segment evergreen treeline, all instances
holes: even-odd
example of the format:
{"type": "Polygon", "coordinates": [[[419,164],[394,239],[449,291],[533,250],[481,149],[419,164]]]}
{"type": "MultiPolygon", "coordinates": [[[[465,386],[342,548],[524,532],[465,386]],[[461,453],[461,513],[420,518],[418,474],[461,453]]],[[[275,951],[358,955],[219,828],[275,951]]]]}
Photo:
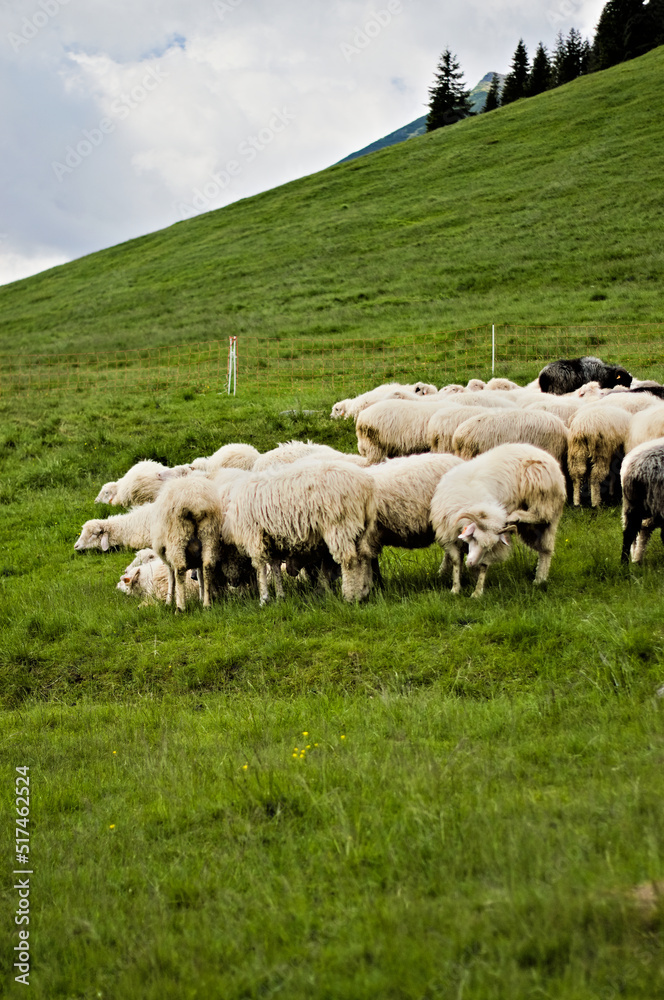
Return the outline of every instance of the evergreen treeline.
{"type": "MultiPolygon", "coordinates": [[[[501,89],[498,77],[494,74],[483,111],[487,112],[525,97],[530,97],[569,82],[581,75],[603,69],[638,56],[664,43],[664,0],[608,0],[601,13],[592,44],[573,27],[566,37],[559,31],[552,54],[540,41],[531,65],[524,41],[520,39],[513,56],[511,66],[501,89]]],[[[468,91],[463,84],[463,76],[456,58],[448,48],[444,52],[438,65],[434,84],[429,92],[430,98],[427,131],[451,124],[471,114],[468,91]]]]}

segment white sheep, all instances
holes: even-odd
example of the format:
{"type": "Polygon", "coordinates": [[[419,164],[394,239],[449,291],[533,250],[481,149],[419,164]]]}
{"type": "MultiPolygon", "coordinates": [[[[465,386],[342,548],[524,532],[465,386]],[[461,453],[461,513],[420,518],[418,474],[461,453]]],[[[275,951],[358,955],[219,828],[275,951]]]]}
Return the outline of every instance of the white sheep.
{"type": "Polygon", "coordinates": [[[183,611],[186,603],[185,578],[187,569],[199,570],[200,595],[204,607],[210,607],[214,571],[220,556],[222,521],[223,517],[219,496],[214,484],[203,476],[192,476],[167,482],[155,500],[151,536],[151,546],[170,569],[167,603],[171,603],[174,593],[177,611],[183,611]]]}
{"type": "Polygon", "coordinates": [[[485,390],[503,391],[510,390],[517,390],[523,388],[512,380],[502,377],[493,377],[485,385],[485,390]]]}
{"type": "Polygon", "coordinates": [[[604,404],[619,407],[629,413],[634,414],[662,406],[662,401],[656,397],[648,393],[633,393],[629,390],[623,390],[619,391],[609,390],[602,397],[600,401],[604,404]]]}
{"type": "MultiPolygon", "coordinates": [[[[130,564],[125,570],[116,586],[120,590],[129,596],[142,597],[146,603],[151,599],[165,602],[167,600],[169,584],[169,567],[153,552],[153,558],[146,562],[135,564],[130,564]]],[[[199,595],[199,583],[193,579],[190,571],[188,570],[185,581],[186,597],[194,597],[199,595]]]]}
{"type": "Polygon", "coordinates": [[[533,401],[527,401],[523,409],[552,413],[561,419],[565,425],[569,427],[570,422],[579,411],[585,404],[578,398],[574,400],[561,396],[557,396],[550,394],[540,394],[540,398],[533,401]]]}
{"type": "Polygon", "coordinates": [[[261,604],[268,601],[267,566],[273,566],[277,595],[281,597],[280,562],[294,555],[318,553],[324,545],[336,563],[341,566],[343,598],[348,601],[360,600],[370,592],[372,581],[371,559],[376,531],[376,506],[372,479],[365,470],[344,462],[303,460],[289,465],[281,465],[259,472],[252,471],[233,488],[223,522],[222,537],[227,544],[235,545],[240,552],[250,558],[257,575],[261,604]]]}
{"type": "Polygon", "coordinates": [[[432,497],[442,476],[457,465],[462,464],[462,460],[450,454],[421,454],[387,460],[377,465],[370,466],[367,470],[374,482],[377,517],[376,554],[385,545],[412,549],[426,547],[434,543],[435,537],[430,521],[430,509],[432,497]]]}
{"type": "Polygon", "coordinates": [[[74,545],[75,550],[80,552],[91,549],[97,549],[105,552],[113,548],[128,548],[137,550],[151,546],[151,534],[155,503],[146,503],[125,514],[113,515],[104,519],[92,519],[85,522],[79,537],[74,545]]]}
{"type": "Polygon", "coordinates": [[[486,409],[514,409],[516,405],[514,400],[509,398],[510,394],[507,392],[489,392],[483,390],[475,392],[468,391],[453,397],[452,401],[455,405],[472,406],[480,406],[486,409]]]}
{"type": "MultiPolygon", "coordinates": [[[[111,505],[127,507],[154,501],[164,483],[172,479],[187,475],[192,471],[189,465],[181,465],[170,468],[152,460],[145,460],[137,463],[128,470],[115,484],[115,490],[108,501],[111,505]]],[[[113,484],[106,484],[107,488],[113,484]]]]}
{"type": "Polygon", "coordinates": [[[303,459],[332,460],[345,461],[364,468],[369,462],[358,454],[341,452],[327,445],[320,444],[310,441],[304,442],[296,440],[279,444],[276,448],[264,453],[257,458],[253,467],[253,471],[259,472],[276,465],[290,464],[303,459]]]}
{"type": "Polygon", "coordinates": [[[648,441],[664,436],[664,406],[657,403],[644,410],[633,415],[625,445],[625,453],[631,452],[637,446],[648,441]]]}
{"type": "Polygon", "coordinates": [[[260,454],[256,448],[248,444],[242,443],[230,443],[222,446],[209,457],[201,457],[194,459],[191,465],[191,469],[203,471],[208,474],[212,473],[219,468],[236,468],[250,470],[260,454]]]}
{"type": "Polygon", "coordinates": [[[478,406],[472,407],[452,405],[441,409],[431,416],[428,426],[428,440],[429,448],[432,452],[445,453],[451,453],[453,436],[458,426],[475,415],[487,413],[486,409],[478,406]]]}
{"type": "Polygon", "coordinates": [[[562,466],[565,460],[568,441],[567,429],[561,419],[553,414],[538,411],[513,409],[509,411],[485,413],[473,416],[458,426],[452,439],[452,452],[467,460],[490,450],[500,444],[513,443],[527,443],[541,448],[549,452],[562,466]]]}
{"type": "MultiPolygon", "coordinates": [[[[461,384],[460,382],[450,382],[449,385],[442,386],[438,391],[438,396],[453,396],[461,392],[468,392],[469,390],[467,386],[461,384]]],[[[473,392],[480,392],[484,388],[484,384],[481,379],[477,378],[475,379],[471,379],[468,385],[469,387],[473,383],[473,392]],[[477,384],[482,381],[482,385],[477,384]]]]}
{"type": "MultiPolygon", "coordinates": [[[[569,424],[569,437],[567,457],[567,465],[573,488],[573,502],[577,507],[580,503],[581,487],[589,463],[590,467],[589,477],[591,502],[593,508],[601,503],[600,485],[610,474],[613,463],[621,461],[632,418],[625,410],[599,402],[581,407],[569,424]]],[[[609,492],[613,492],[613,482],[609,492]]]]}
{"type": "Polygon", "coordinates": [[[487,383],[481,379],[475,378],[471,378],[465,387],[467,391],[483,391],[486,387],[487,383]]]}
{"type": "Polygon", "coordinates": [[[357,396],[339,401],[333,405],[330,415],[333,419],[356,417],[363,409],[372,404],[386,398],[410,398],[414,395],[421,396],[437,394],[436,386],[420,382],[411,384],[403,384],[394,382],[382,385],[357,396]]]}
{"type": "Polygon", "coordinates": [[[110,503],[112,498],[114,497],[117,490],[117,481],[111,481],[104,484],[95,499],[95,503],[110,503]]]}
{"type": "Polygon", "coordinates": [[[451,405],[450,401],[442,401],[439,397],[430,403],[426,400],[415,403],[399,400],[386,400],[372,405],[359,414],[356,424],[356,430],[359,454],[372,463],[378,462],[385,458],[425,452],[429,450],[428,426],[431,416],[440,409],[451,405]]]}
{"type": "Polygon", "coordinates": [[[528,444],[505,444],[449,470],[441,479],[432,498],[431,521],[438,544],[442,547],[453,568],[452,593],[459,594],[461,587],[461,563],[463,545],[469,546],[467,565],[479,567],[479,575],[473,597],[482,595],[488,565],[508,557],[510,550],[511,534],[516,531],[525,543],[539,554],[535,582],[540,583],[547,579],[558,525],[566,499],[565,481],[558,463],[548,452],[528,444]]]}

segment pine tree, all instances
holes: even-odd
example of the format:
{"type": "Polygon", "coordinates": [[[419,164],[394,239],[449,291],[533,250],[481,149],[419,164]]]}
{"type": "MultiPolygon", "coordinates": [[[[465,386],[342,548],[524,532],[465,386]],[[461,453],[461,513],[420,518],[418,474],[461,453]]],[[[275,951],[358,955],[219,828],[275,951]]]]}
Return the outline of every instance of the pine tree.
{"type": "Polygon", "coordinates": [[[590,53],[590,45],[588,41],[583,39],[578,29],[571,28],[566,40],[560,31],[556,39],[556,46],[553,61],[553,70],[554,86],[559,86],[569,82],[589,71],[590,53]]]}
{"type": "MultiPolygon", "coordinates": [[[[651,0],[650,4],[644,4],[643,0],[610,0],[604,7],[600,16],[593,44],[592,68],[600,70],[640,55],[657,45],[656,33],[657,7],[662,18],[662,5],[655,0],[651,0]]],[[[662,29],[660,24],[660,38],[662,29]]]]}
{"type": "Polygon", "coordinates": [[[527,51],[523,39],[520,39],[514,54],[512,62],[512,67],[504,82],[501,98],[501,102],[503,106],[513,102],[525,96],[529,73],[528,58],[527,51]]]}
{"type": "Polygon", "coordinates": [[[552,86],[552,69],[547,50],[540,41],[533,60],[532,67],[528,80],[526,90],[527,96],[534,96],[547,90],[552,86]]]}
{"type": "Polygon", "coordinates": [[[484,106],[482,110],[483,113],[494,110],[500,106],[500,83],[498,75],[494,73],[491,82],[490,86],[484,106]]]}
{"type": "Polygon", "coordinates": [[[426,126],[428,132],[455,123],[471,114],[470,97],[469,91],[464,87],[463,78],[459,63],[448,48],[442,53],[437,69],[433,87],[429,89],[430,100],[426,126]]]}

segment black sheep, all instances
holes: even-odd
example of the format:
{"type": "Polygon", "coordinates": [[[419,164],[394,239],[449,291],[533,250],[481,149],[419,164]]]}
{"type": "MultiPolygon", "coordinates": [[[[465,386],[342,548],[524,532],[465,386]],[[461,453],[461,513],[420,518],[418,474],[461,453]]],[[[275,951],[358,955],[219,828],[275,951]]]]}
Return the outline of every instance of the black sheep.
{"type": "Polygon", "coordinates": [[[563,359],[550,363],[541,370],[539,377],[539,384],[541,391],[560,395],[576,390],[589,381],[597,381],[601,388],[612,388],[618,385],[629,387],[633,378],[626,369],[618,365],[609,365],[593,355],[572,359],[563,359]]]}
{"type": "Polygon", "coordinates": [[[639,537],[634,556],[634,562],[640,562],[649,539],[655,528],[664,528],[664,438],[638,446],[625,457],[621,471],[621,478],[623,494],[623,507],[622,512],[623,534],[621,561],[625,563],[629,561],[630,550],[639,537]]]}

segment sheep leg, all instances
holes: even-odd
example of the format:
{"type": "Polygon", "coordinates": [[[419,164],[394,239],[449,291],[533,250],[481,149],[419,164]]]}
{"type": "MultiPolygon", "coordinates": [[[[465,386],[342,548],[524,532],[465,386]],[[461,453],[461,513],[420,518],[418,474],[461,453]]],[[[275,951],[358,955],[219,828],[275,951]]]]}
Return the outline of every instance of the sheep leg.
{"type": "Polygon", "coordinates": [[[452,564],[452,585],[451,592],[458,595],[461,591],[461,555],[456,546],[452,546],[446,550],[446,559],[448,556],[452,564]]]}
{"type": "Polygon", "coordinates": [[[609,474],[610,468],[609,463],[603,460],[596,460],[591,469],[590,476],[591,506],[596,507],[601,503],[601,494],[600,490],[601,484],[609,474]]]}
{"type": "Polygon", "coordinates": [[[186,604],[186,593],[185,589],[186,567],[179,567],[174,570],[175,580],[176,611],[184,611],[186,604]]]}
{"type": "Polygon", "coordinates": [[[167,594],[166,599],[166,604],[170,605],[173,601],[175,585],[175,578],[173,570],[170,565],[167,564],[168,582],[167,594]]]}
{"type": "Polygon", "coordinates": [[[634,508],[623,513],[624,526],[622,543],[621,560],[623,564],[628,563],[630,551],[642,529],[643,521],[642,510],[634,508]]]}
{"type": "Polygon", "coordinates": [[[576,474],[571,474],[572,483],[573,487],[573,506],[580,506],[580,495],[581,491],[582,477],[576,474]]]}
{"type": "Polygon", "coordinates": [[[257,579],[260,599],[260,605],[262,606],[268,603],[270,598],[267,577],[267,563],[261,562],[256,568],[257,579]]]}
{"type": "Polygon", "coordinates": [[[207,608],[211,607],[211,596],[213,583],[214,567],[209,564],[203,566],[202,574],[203,580],[203,588],[202,601],[203,607],[207,608]]]}
{"type": "Polygon", "coordinates": [[[654,529],[654,525],[650,525],[646,523],[639,532],[635,541],[631,547],[631,558],[634,563],[640,564],[643,558],[644,553],[654,529]]]}
{"type": "Polygon", "coordinates": [[[485,580],[488,569],[488,565],[480,565],[479,570],[476,587],[472,595],[473,598],[478,598],[482,596],[484,589],[485,580]]]}
{"type": "Polygon", "coordinates": [[[274,584],[275,592],[277,599],[284,599],[284,592],[282,576],[281,563],[280,559],[270,562],[271,571],[274,584]]]}

